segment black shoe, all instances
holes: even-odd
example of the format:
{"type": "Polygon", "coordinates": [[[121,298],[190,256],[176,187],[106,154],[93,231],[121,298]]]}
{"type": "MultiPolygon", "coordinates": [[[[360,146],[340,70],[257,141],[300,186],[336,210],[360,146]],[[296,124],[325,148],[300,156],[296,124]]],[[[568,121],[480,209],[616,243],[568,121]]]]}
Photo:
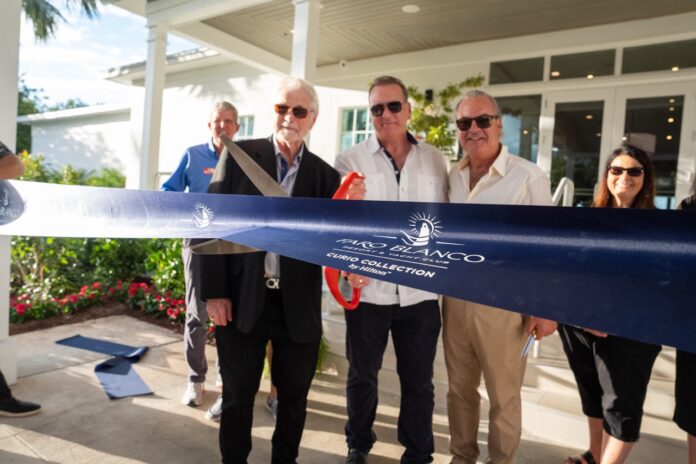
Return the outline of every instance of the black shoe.
{"type": "Polygon", "coordinates": [[[345,464],[367,464],[367,453],[355,448],[351,448],[348,452],[345,462],[345,464]]]}
{"type": "Polygon", "coordinates": [[[39,412],[41,408],[39,404],[18,400],[13,397],[9,399],[0,401],[0,416],[13,417],[21,417],[33,415],[39,412]]]}

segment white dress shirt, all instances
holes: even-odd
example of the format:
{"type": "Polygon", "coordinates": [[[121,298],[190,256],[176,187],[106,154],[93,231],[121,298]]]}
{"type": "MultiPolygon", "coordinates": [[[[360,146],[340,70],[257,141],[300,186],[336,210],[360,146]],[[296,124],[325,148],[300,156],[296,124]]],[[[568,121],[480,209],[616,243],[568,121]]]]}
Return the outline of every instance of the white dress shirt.
{"type": "MultiPolygon", "coordinates": [[[[437,148],[421,142],[412,145],[400,174],[400,179],[398,183],[394,170],[394,166],[374,134],[368,139],[340,153],[335,161],[335,167],[342,176],[352,171],[359,171],[365,175],[366,196],[365,200],[429,202],[447,202],[447,159],[437,148]]],[[[361,301],[374,304],[409,306],[424,301],[437,299],[438,295],[408,287],[372,279],[369,285],[362,289],[361,301]]]]}

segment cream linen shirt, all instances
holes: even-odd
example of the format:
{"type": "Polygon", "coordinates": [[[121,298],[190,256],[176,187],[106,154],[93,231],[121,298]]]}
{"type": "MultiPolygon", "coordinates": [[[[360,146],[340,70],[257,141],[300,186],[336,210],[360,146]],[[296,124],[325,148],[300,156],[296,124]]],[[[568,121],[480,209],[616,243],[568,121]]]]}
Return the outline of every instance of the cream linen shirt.
{"type": "MultiPolygon", "coordinates": [[[[335,161],[335,168],[343,176],[352,171],[362,172],[365,176],[366,195],[365,200],[428,202],[447,202],[447,159],[436,147],[420,142],[412,145],[400,174],[400,183],[397,182],[393,164],[380,145],[377,139],[374,135],[366,140],[340,153],[335,161]]],[[[436,294],[377,280],[372,278],[370,284],[362,289],[361,301],[381,305],[390,305],[397,304],[403,307],[438,298],[436,294]]]]}
{"type": "Polygon", "coordinates": [[[469,159],[466,155],[459,164],[451,168],[449,175],[449,184],[450,190],[449,199],[451,203],[462,203],[551,206],[552,202],[549,179],[543,171],[535,164],[518,156],[510,155],[506,147],[502,146],[498,156],[485,175],[478,181],[473,190],[470,189],[470,176],[469,159]]]}

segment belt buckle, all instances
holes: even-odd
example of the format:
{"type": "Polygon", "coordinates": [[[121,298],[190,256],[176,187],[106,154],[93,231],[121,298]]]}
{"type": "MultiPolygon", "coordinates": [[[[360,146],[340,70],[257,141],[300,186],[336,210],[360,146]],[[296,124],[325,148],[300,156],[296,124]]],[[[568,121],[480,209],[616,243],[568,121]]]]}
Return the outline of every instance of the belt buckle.
{"type": "Polygon", "coordinates": [[[280,288],[280,279],[278,278],[269,277],[265,278],[265,284],[268,289],[277,290],[280,288]]]}

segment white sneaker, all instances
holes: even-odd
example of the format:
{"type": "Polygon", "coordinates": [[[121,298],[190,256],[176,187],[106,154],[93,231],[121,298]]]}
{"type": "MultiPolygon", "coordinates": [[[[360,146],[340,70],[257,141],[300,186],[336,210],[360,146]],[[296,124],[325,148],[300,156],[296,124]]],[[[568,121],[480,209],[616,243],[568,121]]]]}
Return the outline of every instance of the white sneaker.
{"type": "Polygon", "coordinates": [[[189,382],[186,389],[181,401],[183,405],[192,406],[192,407],[201,405],[203,401],[204,385],[203,383],[189,382]]]}
{"type": "Polygon", "coordinates": [[[219,395],[214,404],[210,406],[205,415],[206,419],[212,420],[218,422],[219,422],[221,417],[222,411],[222,395],[219,395]]]}

